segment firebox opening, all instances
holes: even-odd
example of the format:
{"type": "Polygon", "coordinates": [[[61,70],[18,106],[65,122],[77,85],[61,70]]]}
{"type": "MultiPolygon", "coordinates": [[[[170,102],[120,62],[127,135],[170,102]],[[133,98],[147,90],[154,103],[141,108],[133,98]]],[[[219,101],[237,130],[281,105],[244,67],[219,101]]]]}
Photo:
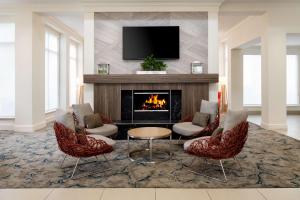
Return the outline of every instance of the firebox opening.
{"type": "Polygon", "coordinates": [[[169,93],[167,92],[134,92],[134,112],[169,112],[169,93]]]}
{"type": "Polygon", "coordinates": [[[162,121],[177,121],[181,119],[181,90],[121,90],[121,120],[131,120],[132,122],[137,121],[147,121],[147,122],[151,121],[155,122],[162,121]]]}

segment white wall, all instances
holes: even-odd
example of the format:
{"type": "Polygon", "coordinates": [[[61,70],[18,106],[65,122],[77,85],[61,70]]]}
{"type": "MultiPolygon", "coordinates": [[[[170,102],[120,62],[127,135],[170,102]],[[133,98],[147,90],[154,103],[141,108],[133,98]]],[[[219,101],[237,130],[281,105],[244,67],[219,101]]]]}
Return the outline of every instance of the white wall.
{"type": "MultiPolygon", "coordinates": [[[[219,73],[219,47],[218,28],[219,27],[218,20],[218,12],[209,12],[208,15],[208,73],[219,73]]],[[[216,83],[214,84],[210,84],[209,87],[209,100],[212,101],[217,102],[218,98],[218,84],[216,83]]]]}

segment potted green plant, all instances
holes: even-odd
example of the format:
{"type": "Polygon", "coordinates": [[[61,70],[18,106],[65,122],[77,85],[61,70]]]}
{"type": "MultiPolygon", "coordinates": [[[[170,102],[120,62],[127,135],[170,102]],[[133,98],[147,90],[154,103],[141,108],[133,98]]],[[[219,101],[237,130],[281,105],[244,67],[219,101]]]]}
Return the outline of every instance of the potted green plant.
{"type": "Polygon", "coordinates": [[[163,61],[159,60],[158,60],[152,55],[145,57],[143,64],[142,62],[141,65],[142,71],[138,71],[135,73],[140,74],[166,74],[166,70],[167,66],[163,61]]]}

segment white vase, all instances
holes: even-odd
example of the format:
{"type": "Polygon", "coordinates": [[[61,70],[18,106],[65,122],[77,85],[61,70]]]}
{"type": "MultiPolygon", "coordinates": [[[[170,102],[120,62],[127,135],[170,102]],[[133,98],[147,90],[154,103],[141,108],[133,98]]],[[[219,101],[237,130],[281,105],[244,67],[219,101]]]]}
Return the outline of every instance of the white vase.
{"type": "Polygon", "coordinates": [[[136,71],[136,74],[167,74],[167,71],[136,71]]]}

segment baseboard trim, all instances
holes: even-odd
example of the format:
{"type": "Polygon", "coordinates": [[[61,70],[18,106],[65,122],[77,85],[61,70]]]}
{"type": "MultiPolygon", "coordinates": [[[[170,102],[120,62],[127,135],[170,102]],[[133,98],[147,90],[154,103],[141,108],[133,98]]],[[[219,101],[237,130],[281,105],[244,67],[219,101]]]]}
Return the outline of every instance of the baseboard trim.
{"type": "Polygon", "coordinates": [[[29,133],[30,132],[34,132],[38,130],[42,129],[46,127],[46,121],[41,121],[41,122],[31,125],[15,125],[14,127],[14,131],[19,132],[25,132],[29,133]]]}
{"type": "Polygon", "coordinates": [[[261,124],[262,129],[263,128],[269,130],[287,130],[288,128],[287,124],[270,124],[263,122],[261,124]]]}
{"type": "Polygon", "coordinates": [[[14,119],[0,119],[0,130],[7,130],[9,131],[14,130],[14,119]]]}

